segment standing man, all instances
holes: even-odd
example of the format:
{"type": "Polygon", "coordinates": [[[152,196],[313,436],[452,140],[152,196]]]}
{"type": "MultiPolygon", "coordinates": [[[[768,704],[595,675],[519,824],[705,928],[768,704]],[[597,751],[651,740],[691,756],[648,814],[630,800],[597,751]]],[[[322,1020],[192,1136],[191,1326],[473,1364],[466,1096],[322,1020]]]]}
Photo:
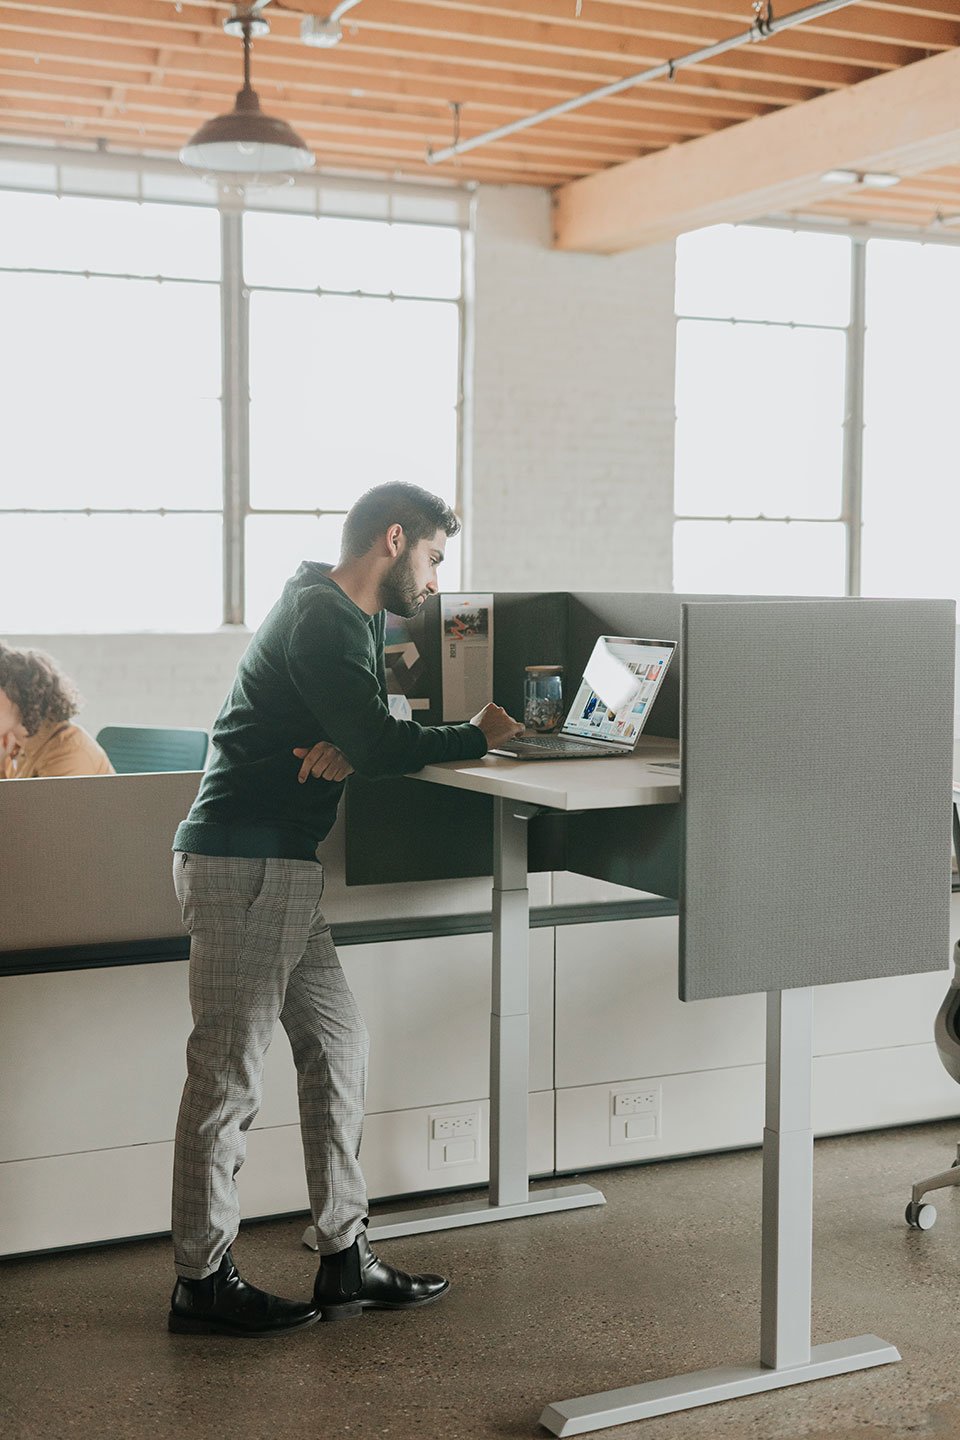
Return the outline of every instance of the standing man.
{"type": "Polygon", "coordinates": [[[489,703],[470,723],[426,727],[390,716],[383,658],[384,610],[411,618],[437,589],[437,569],[460,522],[443,501],[416,486],[392,482],[367,491],[346,516],[338,565],[303,562],[249,645],[213,731],[214,759],[174,840],[174,882],[191,942],[190,994],[194,1025],[187,1047],[187,1077],[176,1131],[172,1224],[177,1278],[168,1324],[174,1330],[263,1335],[360,1315],[364,1308],[409,1308],[440,1298],[450,1283],[438,1275],[409,1275],[380,1261],[366,1241],[367,1194],[358,1159],[364,1109],[368,1036],[320,909],[324,877],[315,850],[332,828],[346,775],[397,776],[438,761],[475,759],[523,730],[499,707],[489,703]],[[288,1034],[296,1067],[308,1190],[321,1258],[312,1303],[286,1300],[248,1285],[238,1274],[229,1251],[240,1222],[235,1179],[245,1155],[245,1134],[259,1110],[263,1060],[278,1018],[288,1034]]]}

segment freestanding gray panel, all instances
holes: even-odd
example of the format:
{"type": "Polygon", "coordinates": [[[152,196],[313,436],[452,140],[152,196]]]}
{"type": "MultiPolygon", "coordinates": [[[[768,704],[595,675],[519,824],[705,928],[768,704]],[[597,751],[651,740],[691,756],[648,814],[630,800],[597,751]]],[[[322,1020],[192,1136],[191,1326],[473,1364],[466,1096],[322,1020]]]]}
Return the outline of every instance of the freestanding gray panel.
{"type": "Polygon", "coordinates": [[[955,605],[949,601],[847,600],[685,603],[681,622],[683,821],[681,845],[680,997],[687,1000],[940,970],[949,960],[950,822],[955,605]]]}

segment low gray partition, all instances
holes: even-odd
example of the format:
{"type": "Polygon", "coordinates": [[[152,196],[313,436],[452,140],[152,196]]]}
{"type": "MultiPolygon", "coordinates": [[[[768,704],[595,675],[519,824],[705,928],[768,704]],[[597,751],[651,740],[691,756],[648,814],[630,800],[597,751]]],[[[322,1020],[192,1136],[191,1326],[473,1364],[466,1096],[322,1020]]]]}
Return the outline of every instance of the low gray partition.
{"type": "Polygon", "coordinates": [[[152,940],[182,935],[182,923],[171,879],[173,835],[196,795],[202,772],[170,773],[24,780],[0,782],[0,872],[3,900],[0,910],[0,952],[152,940]]]}
{"type": "Polygon", "coordinates": [[[846,600],[684,603],[681,647],[683,702],[683,821],[681,842],[680,995],[686,1000],[941,970],[949,960],[950,846],[955,605],[948,601],[846,600]]]}

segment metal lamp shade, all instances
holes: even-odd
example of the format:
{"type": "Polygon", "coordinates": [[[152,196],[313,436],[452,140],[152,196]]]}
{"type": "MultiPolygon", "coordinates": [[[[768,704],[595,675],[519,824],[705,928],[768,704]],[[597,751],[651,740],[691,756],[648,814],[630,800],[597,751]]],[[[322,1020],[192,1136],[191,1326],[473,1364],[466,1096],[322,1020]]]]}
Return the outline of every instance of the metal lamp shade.
{"type": "Polygon", "coordinates": [[[308,170],[315,164],[315,157],[305,143],[285,121],[262,113],[255,91],[244,89],[239,92],[234,111],[206,121],[180,152],[182,162],[203,173],[247,177],[288,174],[308,170]]]}

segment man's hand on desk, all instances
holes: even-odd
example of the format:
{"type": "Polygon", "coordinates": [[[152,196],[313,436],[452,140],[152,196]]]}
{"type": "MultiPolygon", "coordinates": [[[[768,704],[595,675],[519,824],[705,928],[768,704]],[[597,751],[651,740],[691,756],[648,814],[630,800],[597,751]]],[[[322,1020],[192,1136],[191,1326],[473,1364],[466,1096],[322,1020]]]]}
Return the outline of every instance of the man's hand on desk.
{"type": "Polygon", "coordinates": [[[503,708],[491,702],[480,712],[472,718],[471,723],[482,731],[487,741],[488,749],[494,748],[523,734],[524,729],[523,725],[511,718],[503,708]]]}
{"type": "Polygon", "coordinates": [[[311,775],[315,778],[331,781],[341,781],[354,772],[351,764],[339,749],[328,742],[318,742],[310,748],[304,747],[295,747],[292,753],[303,761],[298,776],[299,783],[304,783],[311,775]]]}

